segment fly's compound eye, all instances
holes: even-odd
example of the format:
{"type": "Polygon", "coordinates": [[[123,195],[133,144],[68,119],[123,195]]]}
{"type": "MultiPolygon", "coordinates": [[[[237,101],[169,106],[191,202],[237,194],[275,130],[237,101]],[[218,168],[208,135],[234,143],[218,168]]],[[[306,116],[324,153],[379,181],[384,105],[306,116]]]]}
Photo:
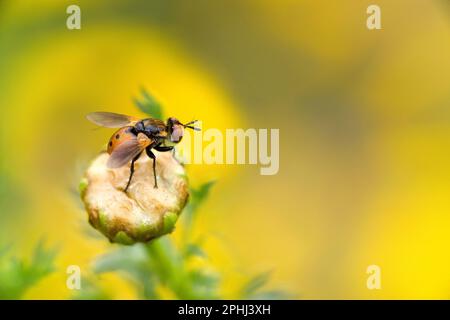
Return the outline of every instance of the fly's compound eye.
{"type": "Polygon", "coordinates": [[[183,136],[184,129],[181,125],[175,124],[174,126],[173,124],[171,135],[171,142],[178,143],[176,142],[180,142],[183,136]]]}

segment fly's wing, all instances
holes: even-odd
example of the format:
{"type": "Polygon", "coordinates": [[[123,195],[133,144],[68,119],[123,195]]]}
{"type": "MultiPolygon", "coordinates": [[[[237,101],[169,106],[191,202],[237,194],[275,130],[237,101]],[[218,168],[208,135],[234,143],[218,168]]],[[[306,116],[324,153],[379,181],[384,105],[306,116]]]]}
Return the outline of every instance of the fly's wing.
{"type": "Polygon", "coordinates": [[[95,124],[103,127],[112,128],[118,128],[126,126],[133,125],[140,120],[134,117],[121,114],[114,113],[108,112],[95,112],[89,113],[86,117],[87,119],[95,124]]]}
{"type": "Polygon", "coordinates": [[[141,133],[136,137],[125,141],[118,146],[111,154],[107,162],[107,166],[110,168],[118,168],[123,166],[140,154],[145,148],[151,144],[152,140],[143,134],[141,133]]]}

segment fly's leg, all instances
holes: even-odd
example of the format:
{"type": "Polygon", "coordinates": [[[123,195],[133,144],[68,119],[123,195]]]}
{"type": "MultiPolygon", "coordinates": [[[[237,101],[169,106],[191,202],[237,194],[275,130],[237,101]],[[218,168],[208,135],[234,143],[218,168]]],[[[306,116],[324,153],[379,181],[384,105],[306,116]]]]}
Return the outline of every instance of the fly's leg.
{"type": "Polygon", "coordinates": [[[146,148],[146,152],[149,157],[153,160],[153,164],[154,182],[154,188],[158,188],[157,182],[156,171],[156,157],[152,151],[150,146],[146,148]]]}
{"type": "Polygon", "coordinates": [[[136,160],[140,157],[141,153],[140,154],[136,156],[136,157],[132,159],[131,164],[130,171],[130,175],[125,189],[124,192],[127,192],[128,187],[129,188],[134,172],[134,164],[136,160]]]}

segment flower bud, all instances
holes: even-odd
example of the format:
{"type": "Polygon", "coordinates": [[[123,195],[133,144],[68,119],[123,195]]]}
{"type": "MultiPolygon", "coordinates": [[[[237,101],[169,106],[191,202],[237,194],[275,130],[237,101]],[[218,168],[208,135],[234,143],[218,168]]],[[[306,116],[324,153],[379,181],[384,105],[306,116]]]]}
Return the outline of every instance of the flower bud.
{"type": "Polygon", "coordinates": [[[153,151],[156,156],[156,171],[158,188],[154,188],[154,179],[151,159],[144,154],[135,163],[135,171],[130,185],[126,193],[124,192],[130,173],[130,164],[116,169],[107,168],[108,153],[102,153],[92,162],[80,184],[81,196],[88,214],[90,224],[105,235],[110,241],[125,244],[132,244],[136,242],[147,242],[154,238],[171,232],[182,210],[186,204],[189,195],[187,180],[184,169],[173,156],[171,152],[161,152],[153,151]]]}

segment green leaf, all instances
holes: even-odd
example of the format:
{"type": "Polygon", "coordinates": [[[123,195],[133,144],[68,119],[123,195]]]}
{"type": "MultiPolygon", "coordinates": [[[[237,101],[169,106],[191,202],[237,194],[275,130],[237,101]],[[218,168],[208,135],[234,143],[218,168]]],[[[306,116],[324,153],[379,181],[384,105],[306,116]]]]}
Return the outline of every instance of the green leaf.
{"type": "Polygon", "coordinates": [[[264,272],[250,279],[244,286],[242,290],[243,297],[247,297],[254,294],[255,293],[268,282],[271,273],[269,272],[264,272]]]}
{"type": "Polygon", "coordinates": [[[143,88],[141,90],[141,99],[134,98],[134,102],[136,105],[141,111],[154,118],[161,119],[163,119],[163,109],[160,103],[149,93],[143,88]]]}
{"type": "Polygon", "coordinates": [[[54,261],[59,250],[59,249],[55,247],[50,249],[45,248],[44,240],[38,241],[38,243],[34,251],[30,267],[28,270],[29,274],[33,275],[37,278],[39,278],[50,273],[54,270],[54,261]]]}
{"type": "Polygon", "coordinates": [[[241,291],[240,297],[241,299],[258,300],[276,300],[287,299],[292,298],[290,294],[284,291],[280,290],[270,290],[266,291],[261,289],[266,285],[270,278],[271,272],[264,272],[252,278],[246,283],[241,291]]]}
{"type": "Polygon", "coordinates": [[[195,257],[193,256],[199,257],[206,258],[207,256],[205,252],[201,246],[197,244],[191,243],[185,247],[184,257],[186,258],[195,257]]]}
{"type": "Polygon", "coordinates": [[[103,289],[99,286],[97,282],[92,279],[84,276],[81,280],[81,289],[75,292],[71,299],[76,300],[108,300],[113,298],[103,289]]]}
{"type": "Polygon", "coordinates": [[[7,256],[5,249],[0,257],[0,299],[18,299],[22,297],[28,289],[34,285],[39,281],[54,271],[54,261],[57,254],[57,248],[46,249],[44,245],[44,241],[40,241],[36,246],[33,253],[31,261],[27,262],[14,257],[7,256]]]}
{"type": "Polygon", "coordinates": [[[188,276],[189,278],[191,293],[190,299],[219,299],[218,288],[219,288],[220,278],[217,274],[213,273],[207,272],[203,270],[196,269],[189,272],[188,276]]]}
{"type": "Polygon", "coordinates": [[[201,185],[197,188],[191,188],[190,192],[191,196],[190,200],[187,205],[183,214],[184,218],[186,232],[189,233],[192,225],[193,224],[193,220],[198,209],[204,202],[207,198],[215,182],[216,181],[212,180],[201,185]]]}
{"type": "Polygon", "coordinates": [[[204,271],[200,270],[192,270],[189,274],[191,280],[195,285],[200,286],[208,287],[212,288],[216,288],[219,278],[216,274],[208,273],[204,271]]]}
{"type": "Polygon", "coordinates": [[[212,187],[216,182],[215,180],[211,180],[211,181],[205,183],[196,189],[192,189],[192,193],[194,198],[197,203],[197,205],[201,204],[207,197],[212,187]]]}
{"type": "Polygon", "coordinates": [[[103,255],[96,259],[93,269],[95,273],[119,272],[127,279],[134,283],[138,295],[144,299],[157,299],[158,297],[155,291],[156,284],[158,276],[153,271],[152,265],[147,253],[144,245],[140,244],[137,244],[132,246],[122,247],[103,255]]]}
{"type": "Polygon", "coordinates": [[[175,286],[180,276],[180,270],[182,270],[182,262],[183,264],[182,256],[169,237],[165,236],[148,243],[146,247],[149,258],[153,269],[158,275],[164,283],[169,283],[175,286]]]}
{"type": "Polygon", "coordinates": [[[120,270],[125,271],[130,271],[134,272],[136,270],[147,266],[147,257],[145,251],[141,245],[137,244],[132,246],[119,248],[101,256],[96,259],[94,263],[93,271],[98,274],[120,270]]]}

